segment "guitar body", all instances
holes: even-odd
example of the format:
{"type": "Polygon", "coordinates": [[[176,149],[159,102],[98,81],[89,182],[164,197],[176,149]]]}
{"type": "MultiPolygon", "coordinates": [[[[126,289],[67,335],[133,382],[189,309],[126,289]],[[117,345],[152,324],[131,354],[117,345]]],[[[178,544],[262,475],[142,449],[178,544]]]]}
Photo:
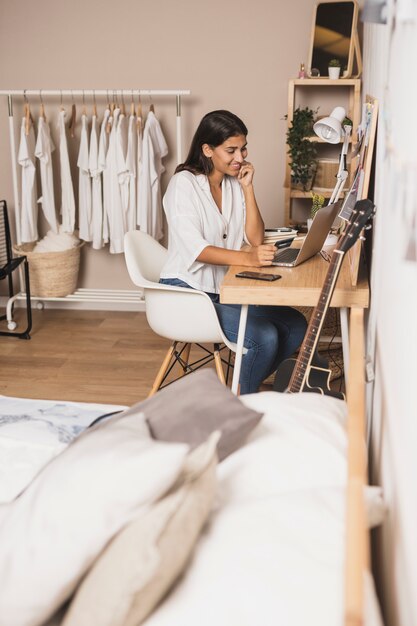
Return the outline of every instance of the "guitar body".
{"type": "MultiPolygon", "coordinates": [[[[331,390],[329,385],[330,381],[331,372],[330,370],[313,364],[310,366],[303,386],[300,392],[313,392],[331,396],[340,399],[344,400],[345,396],[343,393],[331,390]]],[[[280,364],[276,373],[274,384],[274,391],[283,392],[287,391],[295,367],[297,363],[297,359],[287,359],[280,364]]]]}
{"type": "Polygon", "coordinates": [[[323,363],[317,353],[317,347],[325,316],[330,302],[345,253],[352,247],[358,238],[361,231],[374,213],[374,204],[369,200],[365,199],[357,201],[350,215],[342,237],[338,242],[333,252],[317,304],[312,313],[303,342],[300,347],[297,359],[288,359],[281,363],[277,371],[274,384],[274,390],[287,393],[312,392],[328,395],[345,400],[345,394],[330,390],[330,371],[323,363]]]}

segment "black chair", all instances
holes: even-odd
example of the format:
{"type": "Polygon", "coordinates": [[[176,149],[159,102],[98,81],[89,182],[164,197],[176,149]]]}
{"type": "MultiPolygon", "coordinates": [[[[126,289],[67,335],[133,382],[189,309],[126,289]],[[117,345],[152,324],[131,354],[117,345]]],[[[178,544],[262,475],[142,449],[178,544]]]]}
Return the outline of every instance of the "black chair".
{"type": "Polygon", "coordinates": [[[9,297],[6,309],[8,313],[0,316],[0,320],[8,319],[8,329],[16,328],[16,323],[12,321],[11,314],[13,311],[14,303],[17,297],[14,293],[13,282],[13,273],[23,262],[25,280],[26,302],[27,326],[25,330],[20,332],[6,331],[0,331],[0,336],[12,336],[24,339],[30,339],[30,331],[32,327],[32,320],[30,290],[29,271],[29,266],[26,256],[21,256],[13,258],[9,221],[6,200],[0,201],[0,280],[7,279],[8,283],[8,291],[9,297]]]}

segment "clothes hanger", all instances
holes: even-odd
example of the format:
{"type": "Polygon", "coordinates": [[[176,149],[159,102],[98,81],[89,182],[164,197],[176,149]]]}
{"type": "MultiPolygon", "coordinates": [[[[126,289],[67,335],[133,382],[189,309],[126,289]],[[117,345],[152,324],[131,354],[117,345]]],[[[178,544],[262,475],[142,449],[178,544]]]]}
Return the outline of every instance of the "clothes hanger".
{"type": "Polygon", "coordinates": [[[69,124],[70,135],[73,139],[75,136],[76,116],[76,107],[72,91],[71,89],[72,104],[71,109],[71,116],[69,124]]]}
{"type": "Polygon", "coordinates": [[[109,135],[111,131],[112,126],[112,122],[111,121],[115,107],[114,100],[114,91],[113,94],[113,100],[110,104],[108,93],[108,90],[107,93],[107,102],[108,108],[110,112],[106,126],[106,134],[109,135]]]}
{"type": "Polygon", "coordinates": [[[82,100],[83,106],[82,111],[82,115],[87,116],[87,114],[85,102],[85,93],[83,89],[82,91],[82,100]]]}
{"type": "Polygon", "coordinates": [[[33,125],[33,119],[31,114],[29,101],[26,95],[26,90],[24,90],[24,97],[25,103],[24,107],[25,127],[25,133],[27,137],[29,134],[31,122],[33,125]]]}
{"type": "Polygon", "coordinates": [[[130,115],[133,116],[135,115],[135,106],[134,101],[133,88],[131,91],[131,100],[130,115]]]}
{"type": "Polygon", "coordinates": [[[150,104],[149,107],[149,111],[154,113],[155,111],[154,106],[150,92],[149,93],[150,104]]]}
{"type": "Polygon", "coordinates": [[[138,97],[137,116],[137,129],[140,134],[142,130],[142,114],[143,116],[142,110],[142,106],[140,90],[139,91],[138,97]]]}
{"type": "Polygon", "coordinates": [[[115,97],[115,92],[113,89],[113,99],[110,105],[110,111],[112,116],[114,112],[116,105],[117,93],[115,97]]]}
{"type": "Polygon", "coordinates": [[[95,90],[93,90],[93,115],[97,117],[97,110],[96,99],[95,90]]]}
{"type": "Polygon", "coordinates": [[[40,118],[43,118],[45,121],[46,119],[45,114],[44,105],[42,97],[42,90],[39,91],[40,105],[40,118]]]}
{"type": "Polygon", "coordinates": [[[122,89],[121,92],[121,103],[122,101],[121,107],[121,111],[122,115],[126,116],[126,111],[124,99],[124,95],[122,89]]]}

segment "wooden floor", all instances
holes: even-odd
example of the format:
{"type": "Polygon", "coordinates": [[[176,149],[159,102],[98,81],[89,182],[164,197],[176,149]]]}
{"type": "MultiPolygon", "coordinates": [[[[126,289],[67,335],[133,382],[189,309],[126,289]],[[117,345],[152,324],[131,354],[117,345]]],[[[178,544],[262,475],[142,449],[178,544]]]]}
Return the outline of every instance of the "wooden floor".
{"type": "MultiPolygon", "coordinates": [[[[41,311],[34,309],[33,314],[33,327],[30,341],[12,337],[0,336],[0,394],[17,397],[121,404],[129,406],[146,398],[171,342],[156,335],[148,326],[145,313],[102,311],[85,311],[46,309],[41,311]]],[[[24,311],[17,308],[16,319],[23,318],[19,327],[24,328],[24,311]]],[[[343,390],[339,380],[330,386],[338,390],[343,390]]],[[[0,321],[0,330],[7,330],[6,322],[0,321]]],[[[203,355],[194,348],[194,359],[203,355]]],[[[273,376],[267,382],[272,384],[273,376]]]]}
{"type": "MultiPolygon", "coordinates": [[[[150,390],[154,379],[171,342],[155,335],[148,325],[144,313],[103,311],[45,310],[33,310],[34,321],[30,340],[0,336],[0,394],[21,397],[111,403],[130,405],[145,398],[150,390]]],[[[7,330],[5,323],[1,321],[1,329],[7,330]]]]}

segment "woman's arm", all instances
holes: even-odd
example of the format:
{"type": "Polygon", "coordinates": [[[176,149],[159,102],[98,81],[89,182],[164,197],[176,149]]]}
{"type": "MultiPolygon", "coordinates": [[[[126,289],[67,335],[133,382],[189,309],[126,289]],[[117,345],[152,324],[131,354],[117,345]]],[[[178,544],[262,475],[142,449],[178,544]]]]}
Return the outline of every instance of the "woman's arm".
{"type": "Polygon", "coordinates": [[[237,265],[253,267],[271,266],[276,249],[274,245],[266,244],[257,246],[251,247],[244,250],[230,250],[219,247],[211,246],[204,248],[196,260],[203,263],[218,265],[237,265]]]}
{"type": "Polygon", "coordinates": [[[245,233],[251,246],[246,249],[238,250],[230,250],[214,246],[209,246],[205,247],[197,258],[198,262],[217,265],[239,265],[253,267],[271,266],[276,249],[274,245],[268,244],[263,244],[264,236],[264,223],[261,217],[254,193],[253,182],[254,168],[249,162],[243,162],[238,175],[238,180],[241,185],[245,200],[246,208],[246,212],[245,233]]]}
{"type": "Polygon", "coordinates": [[[245,200],[246,208],[246,213],[245,232],[249,243],[253,246],[260,246],[264,239],[264,224],[256,201],[253,184],[254,168],[252,164],[247,161],[243,162],[238,175],[238,180],[241,185],[245,200]]]}

